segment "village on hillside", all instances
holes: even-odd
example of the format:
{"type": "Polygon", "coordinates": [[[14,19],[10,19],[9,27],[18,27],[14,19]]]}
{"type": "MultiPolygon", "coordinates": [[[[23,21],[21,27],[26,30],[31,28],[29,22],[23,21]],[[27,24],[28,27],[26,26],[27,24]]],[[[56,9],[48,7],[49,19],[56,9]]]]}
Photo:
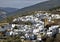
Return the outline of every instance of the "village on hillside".
{"type": "Polygon", "coordinates": [[[47,12],[43,11],[39,11],[37,12],[36,13],[36,14],[24,16],[16,18],[12,20],[12,23],[9,23],[2,26],[0,26],[0,35],[7,36],[14,36],[19,35],[21,39],[22,42],[25,42],[26,39],[27,41],[28,42],[28,40],[32,42],[44,42],[45,40],[45,39],[53,37],[56,37],[57,34],[60,34],[60,14],[54,14],[47,12]]]}

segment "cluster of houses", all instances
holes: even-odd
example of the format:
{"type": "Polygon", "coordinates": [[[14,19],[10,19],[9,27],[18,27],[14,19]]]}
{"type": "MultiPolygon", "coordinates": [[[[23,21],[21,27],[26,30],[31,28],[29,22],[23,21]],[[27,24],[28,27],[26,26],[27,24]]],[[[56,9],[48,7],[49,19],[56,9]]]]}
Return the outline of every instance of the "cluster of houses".
{"type": "Polygon", "coordinates": [[[43,13],[37,13],[37,14],[26,16],[16,18],[12,21],[14,22],[19,21],[17,22],[21,21],[26,22],[28,21],[32,23],[34,25],[30,25],[20,24],[11,24],[5,25],[1,27],[0,28],[0,32],[4,32],[4,35],[10,36],[11,35],[20,35],[21,37],[21,39],[34,40],[36,40],[43,41],[41,40],[47,37],[52,37],[59,33],[60,33],[60,27],[59,29],[60,25],[52,25],[47,28],[48,27],[44,27],[51,22],[55,23],[54,22],[54,21],[51,20],[54,19],[60,19],[60,15],[56,14],[57,15],[52,14],[48,13],[50,14],[46,13],[42,14],[43,13]]]}

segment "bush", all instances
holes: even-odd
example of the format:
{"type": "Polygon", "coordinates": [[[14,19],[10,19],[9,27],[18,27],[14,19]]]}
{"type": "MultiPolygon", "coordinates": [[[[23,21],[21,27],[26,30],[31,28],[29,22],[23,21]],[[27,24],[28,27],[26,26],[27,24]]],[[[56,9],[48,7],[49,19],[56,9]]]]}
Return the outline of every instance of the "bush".
{"type": "Polygon", "coordinates": [[[54,40],[54,38],[52,37],[48,38],[47,37],[46,42],[53,42],[54,40]]]}
{"type": "Polygon", "coordinates": [[[1,39],[0,42],[21,42],[20,36],[14,36],[12,37],[8,37],[5,39],[1,39]]]}

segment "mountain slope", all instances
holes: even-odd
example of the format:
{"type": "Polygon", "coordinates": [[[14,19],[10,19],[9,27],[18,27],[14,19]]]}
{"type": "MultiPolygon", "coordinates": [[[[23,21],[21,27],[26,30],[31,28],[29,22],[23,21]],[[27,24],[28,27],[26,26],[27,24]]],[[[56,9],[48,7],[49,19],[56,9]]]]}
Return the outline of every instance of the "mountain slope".
{"type": "Polygon", "coordinates": [[[5,7],[0,7],[0,9],[5,11],[9,13],[17,11],[19,9],[15,8],[5,7]]]}
{"type": "Polygon", "coordinates": [[[22,10],[31,10],[29,11],[34,10],[47,10],[55,7],[60,6],[60,0],[48,0],[50,1],[46,1],[41,3],[36,4],[32,6],[21,9],[22,10]]]}
{"type": "Polygon", "coordinates": [[[18,10],[17,8],[13,8],[5,7],[0,7],[0,20],[5,19],[7,16],[7,14],[12,13],[18,10]]]}
{"type": "Polygon", "coordinates": [[[42,2],[28,7],[23,8],[19,10],[14,13],[9,14],[8,16],[12,15],[10,16],[18,14],[21,14],[19,15],[24,14],[28,12],[35,11],[44,10],[48,10],[52,8],[60,6],[60,0],[47,0],[49,1],[42,2]]]}

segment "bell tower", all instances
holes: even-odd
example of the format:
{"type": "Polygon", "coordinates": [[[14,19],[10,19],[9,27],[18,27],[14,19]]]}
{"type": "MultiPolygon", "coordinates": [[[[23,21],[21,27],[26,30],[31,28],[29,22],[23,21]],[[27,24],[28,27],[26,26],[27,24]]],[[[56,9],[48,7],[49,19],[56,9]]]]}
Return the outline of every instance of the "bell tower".
{"type": "Polygon", "coordinates": [[[46,17],[44,20],[44,25],[45,27],[48,23],[48,19],[46,17]]]}

